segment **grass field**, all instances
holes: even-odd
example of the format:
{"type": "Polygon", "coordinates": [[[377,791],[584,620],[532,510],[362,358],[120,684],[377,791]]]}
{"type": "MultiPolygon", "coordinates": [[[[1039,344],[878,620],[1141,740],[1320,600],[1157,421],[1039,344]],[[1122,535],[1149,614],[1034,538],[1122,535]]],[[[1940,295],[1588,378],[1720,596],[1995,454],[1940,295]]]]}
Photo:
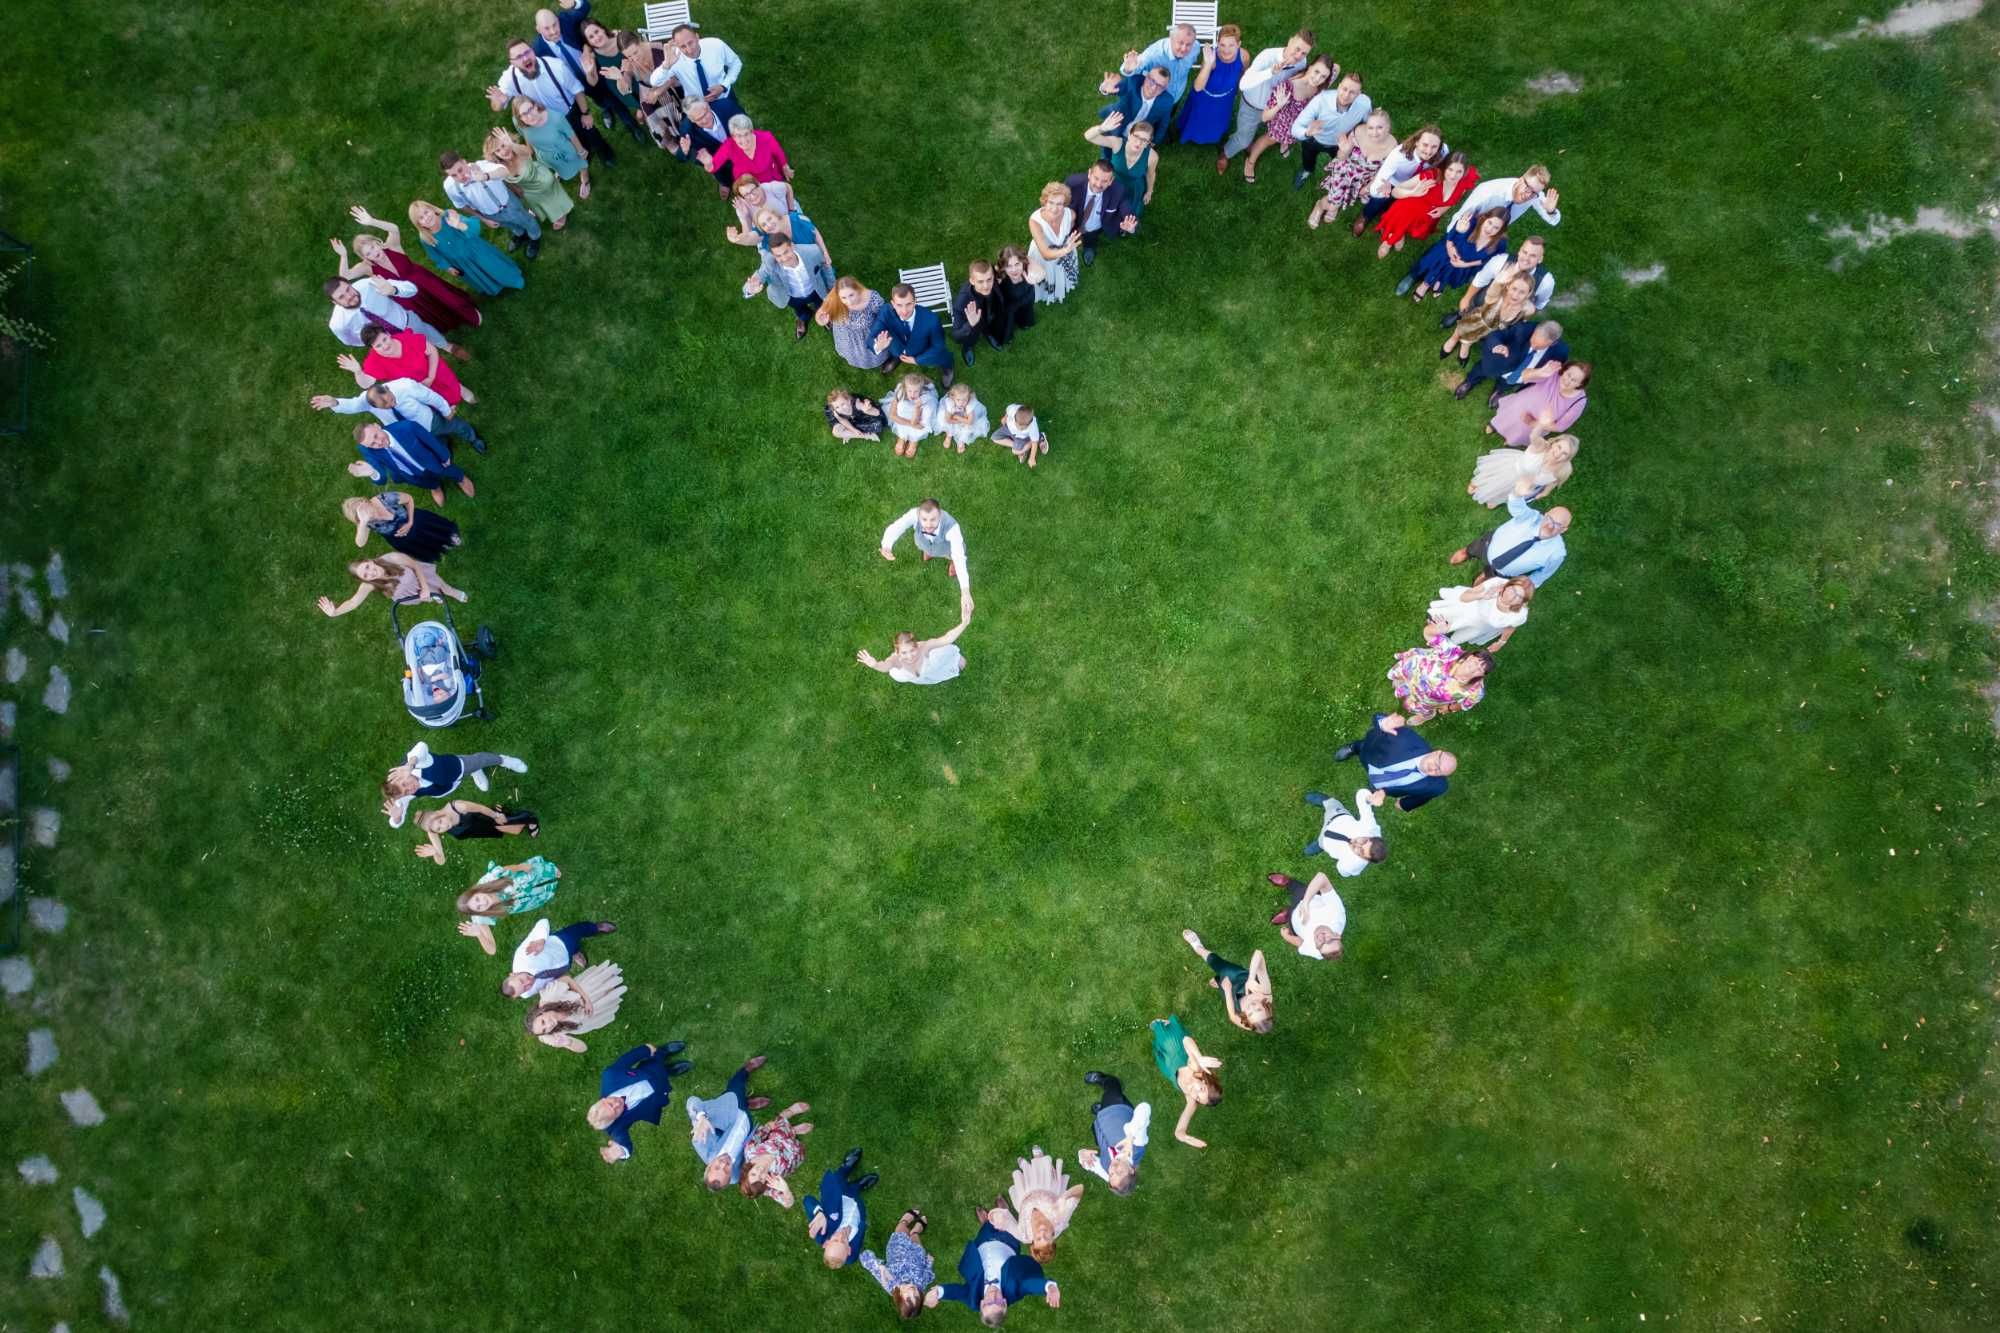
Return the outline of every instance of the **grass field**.
{"type": "MultiPolygon", "coordinates": [[[[0,1328],[93,1327],[98,1264],[116,1270],[139,1328],[853,1327],[893,1317],[865,1276],[823,1272],[795,1214],[700,1190],[677,1109],[614,1170],[581,1117],[602,1060],[634,1040],[688,1039],[701,1094],[761,1049],[765,1091],[814,1103],[804,1186],[854,1142],[882,1172],[871,1241],[915,1203],[943,1274],[1017,1154],[1087,1142],[1086,1068],[1121,1071],[1166,1117],[1132,1199],[1093,1189],[1053,1263],[1065,1308],[1020,1310],[1021,1326],[1138,1329],[1993,1328],[1997,1242],[1993,792],[1991,432],[1974,407],[1991,370],[1995,241],[1912,234],[1864,252],[1826,230],[1933,205],[1963,217],[1994,196],[1994,16],[1911,40],[1813,45],[1860,15],[1827,3],[1333,7],[1307,16],[1404,129],[1435,118],[1488,175],[1551,161],[1566,215],[1549,248],[1573,347],[1599,367],[1573,484],[1570,558],[1500,662],[1485,706],[1433,728],[1463,762],[1449,799],[1393,824],[1394,859],[1351,885],[1345,966],[1279,956],[1262,872],[1304,870],[1305,788],[1352,789],[1328,756],[1390,697],[1381,675],[1484,514],[1463,496],[1484,414],[1442,392],[1432,316],[1388,298],[1395,271],[1340,230],[1312,233],[1275,157],[1249,190],[1200,150],[1169,151],[1142,237],[1107,252],[1068,303],[968,377],[989,406],[1033,400],[1056,448],[1034,475],[993,450],[904,461],[826,439],[817,406],[839,363],[738,286],[751,267],[711,189],[672,161],[630,150],[479,332],[463,374],[493,445],[448,573],[505,645],[488,679],[499,720],[448,739],[518,753],[564,882],[553,916],[612,916],[632,995],[586,1057],[532,1046],[448,907],[484,864],[467,843],[439,870],[382,827],[373,784],[415,738],[381,604],[328,623],[312,598],[342,593],[348,426],[303,406],[341,383],[318,289],[351,202],[393,218],[492,123],[480,95],[531,9],[420,3],[17,5],[0,101],[0,226],[37,244],[37,316],[60,340],[35,382],[33,433],[0,446],[5,560],[66,555],[77,638],[60,656],[16,614],[25,772],[68,758],[62,842],[24,872],[73,911],[66,934],[31,939],[37,987],[0,1010],[0,1046],[52,1025],[61,1063],[0,1097],[0,1140],[60,1167],[57,1189],[6,1188],[0,1266],[19,1280],[42,1234],[62,1242],[66,1277],[0,1283],[0,1328]],[[934,493],[970,532],[979,605],[960,682],[903,690],[853,665],[853,650],[952,623],[947,576],[874,554],[881,525],[934,493]],[[1147,1067],[1146,1021],[1173,1011],[1227,1064],[1200,1154],[1170,1142],[1171,1090],[1147,1067]],[[1279,1030],[1263,1040],[1227,1028],[1180,927],[1235,957],[1272,947],[1279,1030]],[[106,1105],[105,1127],[69,1128],[56,1093],[84,1085],[106,1105]],[[33,702],[53,660],[78,682],[66,718],[33,702]],[[105,1200],[110,1224],[86,1242],[68,1200],[74,1184],[105,1200]],[[1583,91],[1544,98],[1525,83],[1559,68],[1583,91]]],[[[1158,31],[1165,5],[1096,2],[1064,10],[789,1],[698,10],[745,57],[744,103],[784,140],[841,267],[885,287],[899,264],[964,261],[1021,239],[1040,184],[1082,166],[1099,71],[1158,31]]],[[[1229,6],[1255,48],[1283,40],[1297,10],[1229,6]]]]}

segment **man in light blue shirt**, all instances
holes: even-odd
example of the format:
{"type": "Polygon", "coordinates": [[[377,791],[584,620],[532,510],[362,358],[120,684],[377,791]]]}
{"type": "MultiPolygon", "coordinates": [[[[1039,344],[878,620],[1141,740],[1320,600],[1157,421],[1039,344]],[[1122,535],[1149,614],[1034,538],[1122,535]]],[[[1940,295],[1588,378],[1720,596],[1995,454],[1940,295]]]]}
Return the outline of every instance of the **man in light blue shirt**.
{"type": "Polygon", "coordinates": [[[1544,515],[1531,507],[1524,496],[1533,488],[1533,478],[1522,478],[1508,502],[1510,519],[1453,554],[1449,562],[1455,566],[1475,557],[1482,562],[1485,577],[1527,577],[1538,590],[1560,567],[1567,555],[1563,535],[1573,519],[1567,507],[1554,507],[1544,515]]]}
{"type": "Polygon", "coordinates": [[[752,1127],[748,1111],[769,1106],[769,1098],[748,1096],[749,1075],[764,1064],[767,1057],[757,1056],[746,1061],[731,1078],[722,1094],[713,1098],[687,1098],[685,1104],[691,1124],[691,1146],[705,1164],[704,1182],[711,1191],[724,1189],[739,1179],[747,1139],[752,1127]]]}
{"type": "Polygon", "coordinates": [[[1293,189],[1301,188],[1317,166],[1321,156],[1330,150],[1339,160],[1352,149],[1351,133],[1373,112],[1372,100],[1361,91],[1362,80],[1358,72],[1345,73],[1335,87],[1322,90],[1302,110],[1293,130],[1294,139],[1304,140],[1301,166],[1294,179],[1293,189]]]}
{"type": "MultiPolygon", "coordinates": [[[[1167,37],[1157,40],[1141,52],[1128,51],[1121,65],[1120,73],[1128,75],[1155,68],[1165,69],[1169,76],[1169,92],[1174,102],[1179,103],[1185,94],[1192,68],[1198,62],[1200,50],[1195,30],[1190,24],[1176,24],[1167,37]]],[[[1106,94],[1116,92],[1116,86],[1107,74],[1106,82],[1113,86],[1099,89],[1106,94]]]]}

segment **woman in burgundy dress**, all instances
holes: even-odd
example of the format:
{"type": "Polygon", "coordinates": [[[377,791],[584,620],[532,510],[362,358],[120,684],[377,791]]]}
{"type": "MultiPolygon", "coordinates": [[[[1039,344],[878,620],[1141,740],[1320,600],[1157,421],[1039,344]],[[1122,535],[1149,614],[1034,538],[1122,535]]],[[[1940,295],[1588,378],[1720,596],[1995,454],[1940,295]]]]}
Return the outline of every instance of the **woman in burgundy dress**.
{"type": "Polygon", "coordinates": [[[444,333],[463,326],[479,326],[482,316],[472,296],[411,258],[404,249],[398,226],[373,217],[360,205],[350,208],[350,214],[360,226],[381,230],[386,236],[358,235],[352,243],[356,260],[351,260],[346,246],[336,239],[329,241],[338,259],[340,276],[350,281],[369,274],[412,283],[419,289],[414,297],[395,297],[396,301],[444,333]]]}

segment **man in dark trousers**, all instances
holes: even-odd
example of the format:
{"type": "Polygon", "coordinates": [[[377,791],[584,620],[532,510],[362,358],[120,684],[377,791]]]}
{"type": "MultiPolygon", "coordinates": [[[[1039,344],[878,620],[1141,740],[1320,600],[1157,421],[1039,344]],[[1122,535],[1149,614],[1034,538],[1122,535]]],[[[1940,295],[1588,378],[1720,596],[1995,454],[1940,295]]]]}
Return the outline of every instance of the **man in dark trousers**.
{"type": "Polygon", "coordinates": [[[849,1180],[860,1163],[862,1152],[858,1147],[849,1151],[838,1167],[823,1174],[818,1197],[807,1195],[804,1204],[808,1222],[808,1234],[822,1249],[823,1261],[827,1267],[837,1269],[854,1262],[859,1257],[867,1224],[865,1205],[860,1195],[877,1184],[878,1174],[871,1172],[856,1179],[849,1180]]]}
{"type": "Polygon", "coordinates": [[[599,1153],[609,1165],[632,1156],[631,1127],[642,1122],[657,1125],[672,1096],[669,1076],[683,1076],[693,1068],[690,1060],[668,1061],[685,1049],[685,1042],[673,1041],[660,1048],[646,1043],[626,1051],[600,1074],[600,1098],[589,1107],[586,1118],[591,1127],[605,1134],[608,1140],[599,1153]]]}
{"type": "Polygon", "coordinates": [[[1489,335],[1481,344],[1481,356],[1465,379],[1454,389],[1454,398],[1464,399],[1477,384],[1490,380],[1497,383],[1487,403],[1496,409],[1501,395],[1561,372],[1571,355],[1560,324],[1552,319],[1533,324],[1523,321],[1489,335]]]}
{"type": "Polygon", "coordinates": [[[1458,764],[1453,753],[1434,749],[1411,728],[1401,714],[1376,714],[1370,729],[1362,738],[1341,747],[1334,755],[1336,763],[1358,757],[1364,765],[1369,789],[1395,798],[1397,809],[1409,812],[1446,793],[1449,778],[1458,764]]]}
{"type": "Polygon", "coordinates": [[[887,358],[883,368],[886,373],[896,373],[902,365],[943,368],[943,383],[947,388],[953,383],[955,373],[952,355],[945,341],[941,323],[935,313],[917,303],[914,291],[908,284],[899,283],[891,289],[890,300],[877,313],[868,334],[871,348],[887,358]]]}
{"type": "Polygon", "coordinates": [[[951,337],[958,346],[965,365],[970,369],[974,363],[974,344],[981,336],[997,351],[1003,346],[991,331],[998,308],[994,294],[995,276],[992,263],[978,258],[970,263],[966,282],[960,285],[953,300],[951,337]]]}
{"type": "Polygon", "coordinates": [[[1101,160],[1090,166],[1086,172],[1072,174],[1064,181],[1069,193],[1069,203],[1082,237],[1082,263],[1093,264],[1100,241],[1132,234],[1139,221],[1128,212],[1125,187],[1117,181],[1109,165],[1101,160]]]}

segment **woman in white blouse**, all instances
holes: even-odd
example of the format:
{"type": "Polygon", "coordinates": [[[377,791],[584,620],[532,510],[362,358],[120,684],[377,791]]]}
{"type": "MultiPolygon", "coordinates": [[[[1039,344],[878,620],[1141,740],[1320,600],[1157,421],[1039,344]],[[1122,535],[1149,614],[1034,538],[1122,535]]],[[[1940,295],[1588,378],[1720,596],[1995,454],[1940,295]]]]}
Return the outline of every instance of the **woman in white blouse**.
{"type": "Polygon", "coordinates": [[[1439,169],[1448,150],[1438,126],[1429,123],[1401,142],[1382,163],[1368,191],[1368,197],[1352,228],[1352,234],[1357,237],[1386,212],[1397,199],[1421,194],[1430,188],[1432,181],[1419,179],[1419,174],[1425,167],[1439,169]]]}
{"type": "Polygon", "coordinates": [[[1069,191],[1062,183],[1052,182],[1044,187],[1040,195],[1041,205],[1028,219],[1031,243],[1030,253],[1041,262],[1044,273],[1034,290],[1037,303],[1060,303],[1076,285],[1079,273],[1078,247],[1081,239],[1073,210],[1068,207],[1069,191]]]}
{"type": "Polygon", "coordinates": [[[1514,630],[1527,620],[1535,585],[1526,577],[1506,578],[1494,576],[1470,587],[1443,587],[1429,607],[1426,634],[1447,637],[1454,644],[1492,645],[1490,651],[1497,651],[1506,645],[1514,630]]]}

